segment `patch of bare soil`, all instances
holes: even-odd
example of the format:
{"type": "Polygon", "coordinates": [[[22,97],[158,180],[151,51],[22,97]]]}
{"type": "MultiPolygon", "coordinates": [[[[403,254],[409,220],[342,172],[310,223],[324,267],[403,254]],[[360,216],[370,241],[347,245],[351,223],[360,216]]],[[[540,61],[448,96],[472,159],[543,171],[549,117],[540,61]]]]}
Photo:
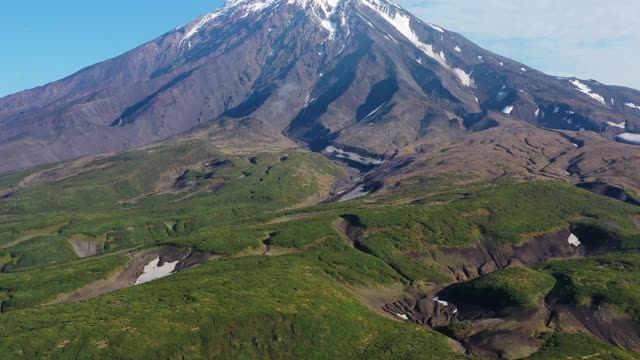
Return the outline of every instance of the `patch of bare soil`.
{"type": "Polygon", "coordinates": [[[71,239],[70,238],[69,242],[77,256],[81,258],[89,257],[94,256],[98,254],[101,246],[101,241],[89,239],[85,238],[75,237],[71,239]]]}
{"type": "Polygon", "coordinates": [[[592,335],[604,342],[631,350],[636,352],[640,351],[640,324],[634,321],[626,314],[608,309],[600,308],[596,306],[576,305],[567,305],[553,304],[548,306],[553,311],[548,325],[559,331],[572,332],[581,332],[592,335]]]}
{"type": "Polygon", "coordinates": [[[451,276],[456,281],[466,281],[509,266],[534,265],[546,261],[556,259],[565,259],[589,255],[601,254],[615,250],[617,244],[611,241],[603,243],[584,242],[581,246],[576,247],[569,243],[568,239],[572,232],[567,227],[551,233],[546,233],[535,236],[521,244],[500,244],[487,238],[474,247],[440,247],[430,251],[407,254],[412,257],[432,264],[451,276]]]}
{"type": "Polygon", "coordinates": [[[436,301],[438,292],[435,288],[427,292],[418,292],[415,290],[409,290],[403,299],[388,303],[383,306],[384,311],[399,318],[432,328],[435,328],[449,325],[453,320],[457,318],[457,308],[443,301],[436,301]]]}
{"type": "Polygon", "coordinates": [[[540,333],[551,331],[545,326],[550,312],[544,307],[541,301],[538,306],[519,308],[511,308],[503,309],[500,313],[490,317],[475,319],[469,319],[469,314],[465,314],[464,309],[460,309],[460,319],[469,321],[470,327],[458,335],[462,344],[471,354],[491,359],[517,359],[526,357],[538,351],[542,343],[539,337],[540,333]]]}
{"type": "Polygon", "coordinates": [[[206,262],[208,258],[207,254],[196,252],[190,249],[182,249],[170,247],[164,247],[155,249],[142,251],[129,254],[130,259],[128,265],[123,269],[119,269],[114,272],[106,279],[96,281],[81,288],[66,294],[60,295],[55,303],[72,302],[81,301],[91,299],[104,294],[133,286],[144,270],[144,267],[153,260],[159,257],[161,263],[179,261],[174,271],[178,272],[190,267],[206,262]]]}
{"type": "Polygon", "coordinates": [[[396,285],[369,287],[348,287],[349,291],[355,295],[362,303],[372,310],[390,319],[399,320],[397,316],[384,310],[385,305],[405,296],[411,296],[411,290],[402,284],[394,284],[396,285]]]}
{"type": "Polygon", "coordinates": [[[344,240],[346,244],[356,249],[366,252],[361,243],[364,237],[364,231],[360,220],[357,216],[353,215],[342,215],[340,219],[332,224],[338,233],[344,240]]]}

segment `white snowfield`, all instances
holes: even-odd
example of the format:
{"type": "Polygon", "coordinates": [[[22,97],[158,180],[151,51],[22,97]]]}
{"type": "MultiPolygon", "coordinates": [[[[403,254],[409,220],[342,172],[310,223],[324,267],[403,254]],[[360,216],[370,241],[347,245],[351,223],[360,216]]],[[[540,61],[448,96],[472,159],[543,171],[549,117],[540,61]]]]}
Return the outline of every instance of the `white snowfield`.
{"type": "Polygon", "coordinates": [[[637,105],[633,103],[626,103],[625,105],[630,108],[640,110],[640,106],[637,105]]]}
{"type": "Polygon", "coordinates": [[[578,237],[572,233],[571,233],[567,241],[568,241],[568,243],[576,247],[578,247],[582,244],[581,243],[578,237]]]}
{"type": "Polygon", "coordinates": [[[181,44],[195,35],[203,28],[214,20],[222,15],[228,14],[233,12],[241,14],[240,18],[244,18],[248,16],[252,13],[258,12],[274,5],[292,4],[296,4],[308,10],[309,15],[313,18],[324,28],[329,32],[329,39],[332,39],[339,25],[332,20],[335,14],[340,13],[341,21],[342,24],[346,23],[344,14],[340,12],[340,4],[341,0],[229,0],[225,2],[224,6],[212,13],[202,16],[187,32],[181,40],[181,44]]]}
{"type": "Polygon", "coordinates": [[[449,303],[447,301],[441,300],[440,299],[437,295],[433,300],[438,303],[442,305],[443,306],[449,306],[449,303]]]}
{"type": "Polygon", "coordinates": [[[514,106],[507,106],[501,111],[506,114],[511,114],[514,109],[514,106]]]}
{"type": "Polygon", "coordinates": [[[608,125],[614,127],[622,129],[625,129],[626,127],[626,121],[624,122],[618,123],[610,122],[611,121],[607,122],[608,125]]]}
{"type": "Polygon", "coordinates": [[[618,135],[617,134],[616,139],[623,142],[640,145],[640,134],[627,133],[623,133],[623,134],[618,135]]]}
{"type": "MultiPolygon", "coordinates": [[[[187,31],[179,43],[181,44],[188,40],[205,27],[221,16],[233,13],[240,15],[240,18],[244,18],[255,12],[285,4],[296,4],[305,9],[311,18],[328,31],[329,35],[326,40],[333,39],[340,26],[347,26],[348,20],[342,5],[347,1],[358,1],[374,11],[404,36],[419,49],[442,66],[452,72],[464,86],[471,87],[473,83],[471,76],[462,69],[450,66],[447,62],[443,51],[436,52],[431,44],[422,43],[411,27],[411,16],[403,11],[398,5],[391,1],[381,0],[228,0],[223,7],[212,13],[203,16],[186,27],[187,31]]],[[[434,24],[425,24],[441,34],[446,33],[444,29],[434,24]]],[[[455,51],[462,52],[458,46],[455,51]]]]}
{"type": "Polygon", "coordinates": [[[597,101],[603,105],[607,106],[607,103],[602,95],[595,93],[590,87],[585,84],[584,84],[578,80],[569,80],[578,90],[579,91],[587,95],[593,99],[597,101]]]}
{"type": "Polygon", "coordinates": [[[196,24],[189,30],[187,32],[182,39],[181,43],[187,40],[193,36],[205,26],[212,21],[218,17],[223,13],[221,8],[219,11],[202,16],[196,24]]]}
{"type": "Polygon", "coordinates": [[[157,279],[171,275],[174,271],[179,261],[171,262],[172,263],[166,262],[160,266],[158,266],[161,258],[157,257],[145,266],[142,274],[136,279],[135,285],[137,285],[152,281],[157,279]]]}
{"type": "Polygon", "coordinates": [[[395,315],[404,320],[409,320],[408,316],[406,314],[402,314],[398,313],[395,315]]]}

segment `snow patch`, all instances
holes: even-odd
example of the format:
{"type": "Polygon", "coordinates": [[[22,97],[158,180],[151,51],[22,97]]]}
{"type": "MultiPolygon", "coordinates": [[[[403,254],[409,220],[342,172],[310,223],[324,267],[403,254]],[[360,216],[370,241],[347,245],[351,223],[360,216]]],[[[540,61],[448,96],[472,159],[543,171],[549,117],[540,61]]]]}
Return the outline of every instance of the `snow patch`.
{"type": "Polygon", "coordinates": [[[617,135],[616,138],[617,140],[623,142],[638,145],[640,145],[640,134],[629,133],[625,133],[623,134],[617,135]]]}
{"type": "Polygon", "coordinates": [[[375,109],[364,118],[363,117],[362,121],[365,121],[371,117],[379,111],[386,103],[384,103],[375,109]]]}
{"type": "Polygon", "coordinates": [[[514,106],[507,106],[501,111],[506,114],[511,114],[514,109],[514,106]]]}
{"type": "Polygon", "coordinates": [[[622,129],[625,129],[626,127],[626,122],[616,123],[609,121],[606,123],[610,126],[622,129]]]}
{"type": "Polygon", "coordinates": [[[442,33],[446,32],[440,27],[436,25],[432,24],[428,24],[430,27],[437,31],[441,33],[442,33]]]}
{"type": "MultiPolygon", "coordinates": [[[[319,5],[320,10],[323,14],[315,14],[318,19],[320,19],[320,25],[326,29],[330,34],[328,40],[333,39],[338,28],[338,24],[331,20],[337,12],[338,10],[340,0],[324,0],[320,1],[316,0],[315,2],[319,5]]],[[[311,7],[313,13],[315,13],[316,7],[311,7]]]]}
{"type": "Polygon", "coordinates": [[[576,247],[578,247],[582,244],[581,243],[577,236],[572,233],[569,237],[567,241],[568,241],[568,243],[576,247]]]}
{"type": "Polygon", "coordinates": [[[454,49],[456,52],[461,53],[462,51],[460,47],[456,45],[454,49]]]}
{"type": "Polygon", "coordinates": [[[165,262],[162,266],[158,266],[160,262],[160,257],[157,257],[145,266],[142,274],[136,279],[135,285],[141,284],[164,277],[171,275],[174,271],[179,261],[171,262],[165,262]]]}
{"type": "Polygon", "coordinates": [[[196,24],[196,25],[191,28],[185,35],[180,42],[182,43],[190,38],[200,31],[202,28],[217,18],[223,13],[223,9],[220,9],[215,12],[202,16],[196,24]]]}
{"type": "Polygon", "coordinates": [[[465,86],[470,87],[473,81],[470,76],[470,74],[468,74],[463,70],[455,67],[454,71],[461,83],[465,86]]]}
{"type": "Polygon", "coordinates": [[[626,103],[625,105],[630,108],[640,110],[640,106],[637,105],[633,103],[626,103]]]}
{"type": "Polygon", "coordinates": [[[606,106],[607,104],[603,96],[592,91],[592,89],[578,80],[569,80],[578,90],[579,91],[587,95],[593,99],[606,106]]]}
{"type": "Polygon", "coordinates": [[[539,107],[535,112],[535,116],[538,117],[540,112],[540,111],[539,107]]]}
{"type": "Polygon", "coordinates": [[[449,303],[446,301],[441,300],[439,297],[440,296],[435,296],[437,297],[433,298],[434,301],[444,306],[449,306],[449,303]]]}
{"type": "Polygon", "coordinates": [[[403,314],[397,313],[396,316],[404,320],[407,320],[408,322],[409,319],[407,315],[405,314],[403,314]]]}

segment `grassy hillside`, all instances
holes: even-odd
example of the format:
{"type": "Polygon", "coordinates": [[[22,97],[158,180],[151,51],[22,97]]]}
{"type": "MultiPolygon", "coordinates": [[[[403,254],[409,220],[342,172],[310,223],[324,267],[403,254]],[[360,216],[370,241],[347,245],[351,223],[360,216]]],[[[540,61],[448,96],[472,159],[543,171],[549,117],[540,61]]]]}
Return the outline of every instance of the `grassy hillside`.
{"type": "Polygon", "coordinates": [[[557,279],[557,284],[552,294],[560,303],[569,304],[591,305],[609,308],[625,312],[632,316],[636,320],[640,319],[640,254],[636,253],[621,254],[551,263],[541,265],[539,269],[551,275],[557,279]]]}
{"type": "MultiPolygon", "coordinates": [[[[382,305],[404,294],[393,289],[426,289],[455,282],[445,265],[427,255],[444,248],[469,249],[488,239],[499,245],[522,244],[538,235],[569,227],[585,233],[584,242],[614,242],[626,254],[550,262],[531,268],[516,268],[499,271],[461,285],[457,291],[463,296],[508,306],[533,306],[549,292],[569,303],[602,305],[637,316],[640,297],[633,280],[640,237],[637,207],[595,195],[566,184],[543,182],[524,183],[509,181],[453,187],[440,184],[431,188],[413,187],[389,196],[373,196],[348,202],[319,204],[344,171],[322,156],[302,151],[270,152],[254,155],[228,155],[198,141],[177,146],[162,146],[111,156],[56,165],[0,176],[0,188],[12,190],[0,203],[0,352],[11,358],[299,358],[464,359],[442,334],[382,312],[382,305]],[[190,248],[212,255],[214,260],[163,279],[107,294],[84,302],[53,304],[60,296],[117,273],[130,261],[127,253],[160,245],[190,248]],[[83,257],[73,245],[93,245],[95,252],[83,257]]],[[[536,358],[563,358],[572,335],[559,333],[538,341],[544,344],[536,358]]],[[[597,350],[626,359],[629,353],[600,344],[597,350]]]]}
{"type": "Polygon", "coordinates": [[[445,337],[420,326],[385,319],[370,311],[355,298],[314,266],[314,260],[300,255],[288,255],[279,257],[249,257],[215,262],[185,271],[174,276],[81,303],[39,307],[35,309],[14,311],[1,316],[0,347],[8,358],[100,358],[139,359],[151,356],[158,358],[268,358],[311,359],[344,358],[462,359],[466,357],[452,351],[445,337]]]}

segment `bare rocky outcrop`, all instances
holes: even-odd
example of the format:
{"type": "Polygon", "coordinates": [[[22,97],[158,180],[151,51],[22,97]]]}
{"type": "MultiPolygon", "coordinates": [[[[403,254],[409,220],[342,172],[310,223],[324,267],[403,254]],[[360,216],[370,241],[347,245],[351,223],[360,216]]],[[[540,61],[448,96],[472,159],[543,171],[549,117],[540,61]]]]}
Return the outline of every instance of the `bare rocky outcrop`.
{"type": "MultiPolygon", "coordinates": [[[[612,344],[633,350],[638,350],[640,327],[626,315],[609,310],[579,306],[553,304],[552,297],[540,298],[536,305],[520,307],[497,307],[493,304],[480,303],[472,298],[465,298],[456,303],[446,302],[447,291],[456,287],[455,283],[447,288],[435,289],[429,292],[412,291],[401,299],[383,306],[383,310],[389,314],[442,332],[459,342],[470,354],[491,359],[512,359],[523,358],[536,352],[542,344],[538,336],[542,333],[556,330],[584,332],[612,344]],[[449,326],[457,322],[465,322],[465,329],[453,334],[449,326]]],[[[501,269],[514,266],[531,266],[554,259],[564,259],[601,254],[616,250],[619,244],[596,229],[580,226],[571,229],[567,228],[535,236],[520,244],[502,244],[486,239],[474,247],[443,247],[424,253],[414,253],[410,256],[438,265],[457,282],[469,281],[501,269]]]]}
{"type": "Polygon", "coordinates": [[[613,310],[599,307],[595,305],[588,306],[584,305],[550,304],[551,316],[549,322],[549,326],[559,331],[568,332],[581,332],[592,335],[604,342],[638,352],[640,352],[640,324],[632,319],[627,314],[613,310]]]}
{"type": "Polygon", "coordinates": [[[84,239],[78,238],[74,238],[69,240],[69,242],[77,256],[81,258],[94,256],[98,254],[101,249],[102,243],[97,240],[84,239]]]}
{"type": "Polygon", "coordinates": [[[458,310],[455,306],[446,302],[438,300],[435,294],[425,294],[413,297],[407,297],[402,300],[396,301],[383,307],[384,311],[399,318],[433,328],[443,327],[452,323],[457,317],[458,310]]]}
{"type": "Polygon", "coordinates": [[[590,242],[576,246],[568,242],[572,232],[568,227],[557,231],[536,236],[519,244],[502,244],[490,239],[483,240],[474,247],[441,247],[427,252],[411,253],[410,256],[435,264],[457,281],[466,281],[510,266],[531,265],[554,259],[564,259],[603,253],[617,249],[618,243],[612,240],[604,242],[590,242]]]}

